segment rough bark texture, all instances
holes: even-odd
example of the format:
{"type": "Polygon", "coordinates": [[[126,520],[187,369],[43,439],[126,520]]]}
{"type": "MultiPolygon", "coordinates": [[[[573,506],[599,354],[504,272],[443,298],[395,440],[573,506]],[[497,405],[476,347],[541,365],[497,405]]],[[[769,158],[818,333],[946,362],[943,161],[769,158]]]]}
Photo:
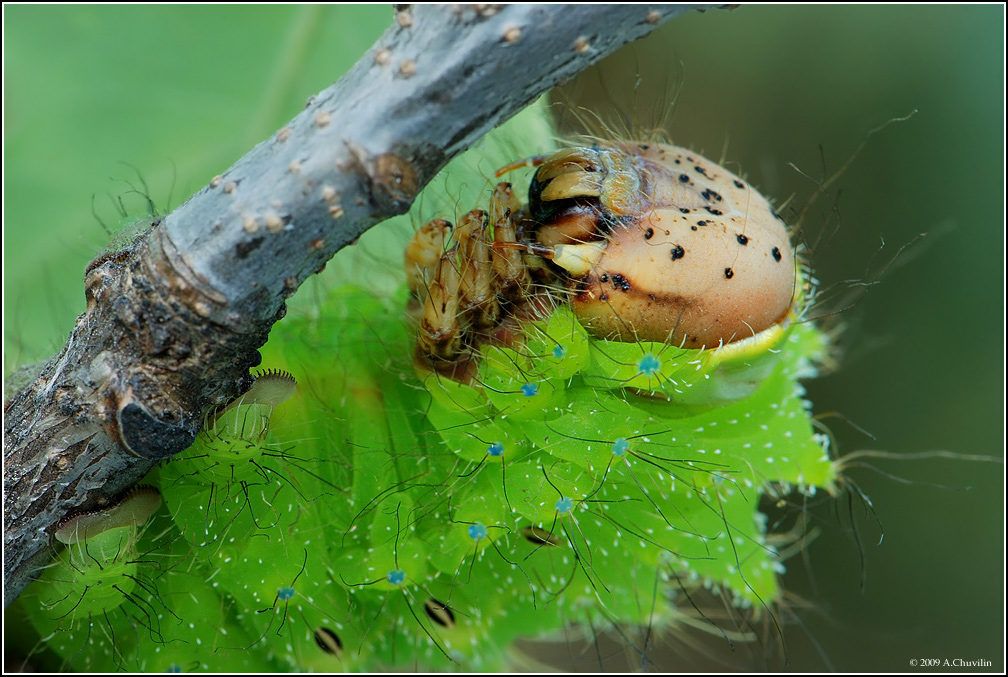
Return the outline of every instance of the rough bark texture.
{"type": "Polygon", "coordinates": [[[127,489],[159,462],[191,445],[205,411],[236,396],[246,384],[272,325],[285,314],[284,300],[338,251],[375,223],[406,211],[421,188],[451,159],[544,92],[619,47],[694,6],[399,6],[394,24],[346,76],[314,98],[302,113],[127,247],[92,261],[85,275],[86,311],[77,320],[65,346],[29,385],[4,404],[4,602],[8,605],[26,585],[34,568],[50,556],[51,533],[67,514],[103,505],[127,489]]]}

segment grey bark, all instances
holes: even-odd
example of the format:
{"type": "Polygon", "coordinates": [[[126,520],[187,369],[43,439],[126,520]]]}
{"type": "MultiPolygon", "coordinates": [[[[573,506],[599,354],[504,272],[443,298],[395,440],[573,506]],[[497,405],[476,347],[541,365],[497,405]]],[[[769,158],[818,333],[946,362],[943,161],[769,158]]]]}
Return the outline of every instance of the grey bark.
{"type": "Polygon", "coordinates": [[[272,325],[285,314],[285,299],[337,252],[378,221],[406,212],[420,189],[450,160],[545,91],[666,20],[697,6],[526,6],[399,6],[394,23],[347,75],[311,100],[304,111],[127,247],[94,259],[85,273],[86,310],[78,319],[64,347],[25,388],[4,403],[4,604],[9,604],[29,581],[33,570],[51,555],[51,534],[67,514],[93,509],[115,499],[161,461],[191,445],[206,411],[235,397],[245,387],[272,325]]]}

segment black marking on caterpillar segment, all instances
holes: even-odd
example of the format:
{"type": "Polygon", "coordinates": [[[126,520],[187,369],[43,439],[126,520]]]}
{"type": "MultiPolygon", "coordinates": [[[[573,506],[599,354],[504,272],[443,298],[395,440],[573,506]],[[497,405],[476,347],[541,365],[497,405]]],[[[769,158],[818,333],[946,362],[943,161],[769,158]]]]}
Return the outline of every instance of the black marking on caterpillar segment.
{"type": "Polygon", "coordinates": [[[563,543],[552,533],[533,525],[520,528],[520,534],[529,542],[538,546],[550,546],[559,547],[563,543]]]}
{"type": "Polygon", "coordinates": [[[317,646],[326,653],[334,656],[338,658],[342,656],[343,650],[343,645],[338,635],[332,630],[324,626],[319,626],[313,633],[314,640],[317,646]]]}
{"type": "Polygon", "coordinates": [[[432,597],[428,597],[423,603],[425,614],[434,622],[442,627],[450,630],[454,628],[456,623],[454,614],[450,607],[432,597]]]}

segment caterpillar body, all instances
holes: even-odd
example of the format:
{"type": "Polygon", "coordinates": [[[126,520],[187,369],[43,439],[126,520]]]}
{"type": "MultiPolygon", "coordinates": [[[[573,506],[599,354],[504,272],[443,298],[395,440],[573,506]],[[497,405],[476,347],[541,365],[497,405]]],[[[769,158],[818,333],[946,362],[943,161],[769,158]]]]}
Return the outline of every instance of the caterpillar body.
{"type": "MultiPolygon", "coordinates": [[[[136,564],[158,560],[137,596],[157,621],[138,624],[134,615],[103,613],[99,624],[104,637],[130,637],[130,650],[111,657],[87,640],[89,629],[62,620],[59,634],[69,668],[99,670],[504,670],[512,666],[514,640],[572,629],[670,625],[692,589],[713,589],[736,607],[771,614],[779,598],[781,538],[770,539],[758,508],[761,496],[834,489],[838,475],[825,438],[814,430],[799,379],[812,375],[827,339],[802,317],[810,279],[772,208],[747,184],[696,154],[669,146],[621,145],[564,151],[531,162],[539,167],[527,207],[505,186],[493,187],[487,208],[466,213],[456,229],[437,219],[422,227],[406,247],[406,285],[391,295],[345,283],[317,292],[312,312],[294,313],[275,327],[263,358],[279,374],[297,374],[297,389],[283,405],[275,394],[250,393],[209,419],[195,446],[159,469],[158,484],[167,506],[145,533],[158,535],[136,564]],[[685,262],[697,303],[651,308],[648,296],[685,262]],[[755,313],[743,308],[754,287],[770,286],[755,313]],[[677,160],[688,165],[679,173],[646,164],[677,160]],[[640,269],[640,262],[658,250],[657,272],[640,269]],[[669,206],[683,194],[691,201],[682,208],[669,206]],[[722,246],[727,260],[703,253],[722,246]],[[629,192],[635,180],[646,199],[629,192]]],[[[52,595],[52,582],[42,579],[32,589],[52,595]]]]}

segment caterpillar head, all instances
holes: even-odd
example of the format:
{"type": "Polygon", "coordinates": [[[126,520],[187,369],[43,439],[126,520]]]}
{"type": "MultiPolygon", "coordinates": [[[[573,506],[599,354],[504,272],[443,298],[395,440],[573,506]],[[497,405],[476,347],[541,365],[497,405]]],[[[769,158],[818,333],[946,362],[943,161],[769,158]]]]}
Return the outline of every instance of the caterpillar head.
{"type": "Polygon", "coordinates": [[[735,175],[695,153],[674,145],[620,143],[604,148],[576,148],[558,152],[542,162],[529,189],[529,203],[538,243],[554,248],[553,262],[567,270],[569,299],[575,313],[593,336],[624,341],[654,341],[687,348],[709,348],[748,338],[786,320],[795,297],[795,256],[786,227],[765,198],[735,175]]]}

